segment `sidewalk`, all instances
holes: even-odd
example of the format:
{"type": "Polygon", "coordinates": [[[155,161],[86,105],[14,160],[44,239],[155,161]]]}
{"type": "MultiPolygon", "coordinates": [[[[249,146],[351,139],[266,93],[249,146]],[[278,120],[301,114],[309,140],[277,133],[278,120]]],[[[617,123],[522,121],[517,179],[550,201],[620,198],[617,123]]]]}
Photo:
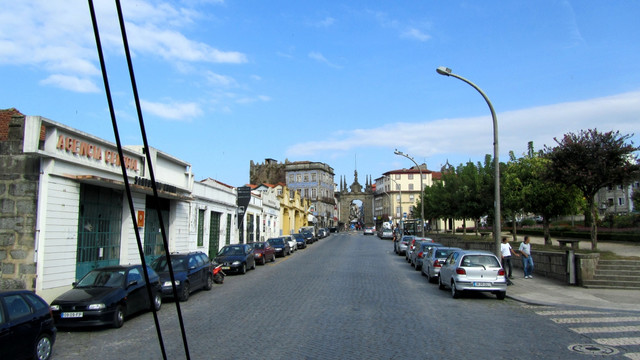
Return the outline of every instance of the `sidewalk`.
{"type": "Polygon", "coordinates": [[[507,297],[524,303],[536,305],[564,305],[590,307],[604,309],[617,310],[640,311],[640,290],[597,289],[568,285],[556,280],[534,275],[533,279],[524,279],[522,270],[514,268],[512,285],[507,287],[507,297]]]}
{"type": "MultiPolygon", "coordinates": [[[[539,305],[563,305],[580,306],[614,310],[640,311],[640,290],[597,289],[568,285],[557,280],[534,275],[534,279],[524,279],[522,269],[514,268],[513,277],[513,284],[507,288],[507,297],[525,303],[539,305]]],[[[616,243],[598,242],[598,250],[608,251],[627,256],[640,256],[640,246],[616,243]]],[[[590,241],[581,241],[579,245],[581,249],[591,249],[590,241]]],[[[531,237],[531,243],[544,243],[542,238],[531,237]]],[[[518,236],[518,241],[522,241],[522,237],[518,236]]],[[[558,243],[554,239],[554,244],[558,243]]]]}

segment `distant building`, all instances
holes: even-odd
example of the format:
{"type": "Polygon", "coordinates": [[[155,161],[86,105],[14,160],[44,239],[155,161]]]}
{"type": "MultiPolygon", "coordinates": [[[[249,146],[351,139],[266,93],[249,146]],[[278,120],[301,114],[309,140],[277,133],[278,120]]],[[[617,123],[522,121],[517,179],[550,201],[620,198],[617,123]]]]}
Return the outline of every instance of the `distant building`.
{"type": "Polygon", "coordinates": [[[595,202],[598,207],[600,215],[610,214],[621,215],[629,214],[638,210],[633,207],[632,195],[634,191],[640,191],[640,181],[637,180],[627,185],[618,185],[605,187],[599,190],[596,196],[595,202]]]}
{"type": "Polygon", "coordinates": [[[291,192],[290,196],[293,197],[293,192],[299,192],[302,199],[309,199],[311,202],[311,215],[310,222],[319,227],[331,227],[336,226],[335,221],[335,198],[334,189],[335,189],[333,168],[324,163],[307,161],[285,162],[286,184],[291,192]]]}

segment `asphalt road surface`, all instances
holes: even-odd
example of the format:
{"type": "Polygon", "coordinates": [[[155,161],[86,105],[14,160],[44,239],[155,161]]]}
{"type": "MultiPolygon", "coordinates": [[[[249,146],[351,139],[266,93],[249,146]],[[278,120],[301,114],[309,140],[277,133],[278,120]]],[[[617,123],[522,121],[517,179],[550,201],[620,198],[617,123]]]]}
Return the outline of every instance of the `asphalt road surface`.
{"type": "MultiPolygon", "coordinates": [[[[229,275],[223,285],[215,285],[212,290],[193,293],[187,302],[181,304],[187,335],[190,359],[515,359],[586,359],[585,352],[610,351],[608,359],[626,359],[625,353],[639,350],[633,345],[597,346],[598,334],[577,332],[571,322],[555,321],[560,316],[574,316],[574,309],[530,306],[510,300],[498,300],[491,294],[470,294],[454,300],[449,292],[440,290],[393,252],[391,242],[358,233],[336,233],[286,257],[256,268],[245,275],[229,275]]],[[[142,313],[127,320],[121,329],[104,328],[72,330],[60,329],[52,359],[95,359],[99,360],[146,359],[163,359],[152,313],[142,313]]],[[[177,319],[175,302],[165,301],[159,314],[162,337],[168,359],[187,359],[177,319]]],[[[633,318],[639,314],[609,314],[605,317],[633,318]]]]}

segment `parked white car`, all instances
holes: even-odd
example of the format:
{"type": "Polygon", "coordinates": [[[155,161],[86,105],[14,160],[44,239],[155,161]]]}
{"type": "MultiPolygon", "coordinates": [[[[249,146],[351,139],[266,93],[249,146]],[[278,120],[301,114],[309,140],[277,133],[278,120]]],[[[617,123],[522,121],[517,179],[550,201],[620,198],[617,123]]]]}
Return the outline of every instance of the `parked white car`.
{"type": "Polygon", "coordinates": [[[295,238],[293,236],[289,235],[286,235],[282,237],[286,238],[285,239],[289,244],[292,253],[298,249],[297,246],[297,242],[295,238]]]}

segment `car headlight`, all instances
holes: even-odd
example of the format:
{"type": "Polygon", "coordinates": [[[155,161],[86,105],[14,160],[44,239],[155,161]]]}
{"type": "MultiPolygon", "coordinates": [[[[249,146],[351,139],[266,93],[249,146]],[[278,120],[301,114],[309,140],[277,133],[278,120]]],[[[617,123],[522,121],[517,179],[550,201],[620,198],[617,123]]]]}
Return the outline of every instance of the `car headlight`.
{"type": "Polygon", "coordinates": [[[240,261],[239,261],[235,261],[231,264],[235,266],[242,264],[241,263],[240,261]]]}
{"type": "Polygon", "coordinates": [[[50,308],[52,311],[58,311],[60,310],[60,306],[58,305],[51,305],[50,308]]]}
{"type": "Polygon", "coordinates": [[[89,310],[100,310],[105,308],[105,304],[103,303],[98,303],[94,304],[90,304],[87,308],[89,310]]]}
{"type": "MultiPolygon", "coordinates": [[[[164,287],[171,287],[171,281],[166,281],[161,285],[164,287]]],[[[175,280],[175,285],[178,286],[180,285],[180,280],[175,280]]]]}

